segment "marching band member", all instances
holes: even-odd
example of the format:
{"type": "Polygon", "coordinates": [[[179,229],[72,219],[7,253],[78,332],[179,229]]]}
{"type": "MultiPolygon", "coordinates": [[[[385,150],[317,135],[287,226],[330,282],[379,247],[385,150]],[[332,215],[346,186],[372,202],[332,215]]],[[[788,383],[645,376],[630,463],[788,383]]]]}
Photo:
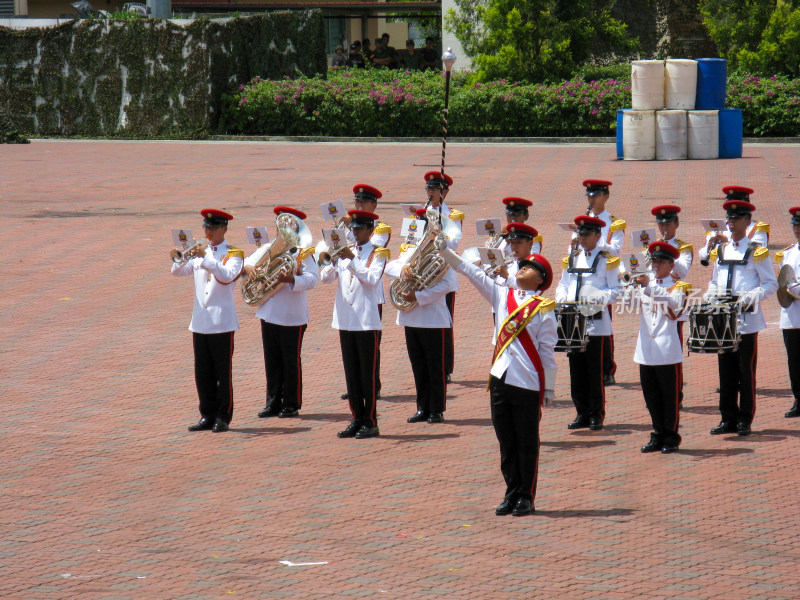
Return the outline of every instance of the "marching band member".
{"type": "Polygon", "coordinates": [[[787,352],[788,365],[791,387],[794,400],[792,407],[784,416],[788,418],[800,416],[800,365],[800,303],[798,299],[800,295],[800,207],[794,207],[789,210],[792,217],[790,221],[796,241],[795,243],[776,254],[776,260],[780,263],[782,268],[787,265],[794,270],[794,283],[789,283],[786,290],[792,300],[789,307],[781,309],[780,323],[787,352]]]}
{"type": "MultiPolygon", "coordinates": [[[[355,209],[375,213],[379,199],[383,196],[377,188],[364,184],[356,184],[353,188],[355,209]]],[[[374,248],[387,248],[391,237],[391,228],[388,224],[378,221],[375,225],[370,241],[374,248]]],[[[378,340],[377,359],[375,373],[378,398],[380,398],[381,383],[380,376],[380,343],[382,336],[382,331],[378,329],[378,340]]],[[[383,306],[385,302],[385,293],[382,282],[376,289],[378,296],[379,303],[378,307],[379,315],[382,319],[383,306]]],[[[348,241],[354,241],[352,230],[348,230],[348,241]]],[[[349,213],[343,218],[345,225],[350,223],[349,213]]],[[[341,399],[348,399],[347,393],[343,393],[341,399]]]]}
{"type": "MultiPolygon", "coordinates": [[[[431,423],[444,422],[443,414],[446,408],[446,389],[447,379],[445,366],[446,332],[452,325],[452,318],[446,303],[446,295],[457,287],[457,277],[453,269],[448,269],[437,283],[426,289],[408,292],[406,299],[410,301],[417,300],[416,304],[408,310],[397,312],[397,324],[404,327],[406,343],[415,383],[417,412],[406,421],[413,423],[424,421],[431,423]]],[[[402,244],[400,257],[386,264],[385,275],[391,280],[412,278],[413,272],[406,263],[414,249],[414,245],[402,244]]],[[[425,209],[419,209],[418,218],[425,221],[425,209]]]]}
{"type": "Polygon", "coordinates": [[[582,287],[592,287],[592,295],[587,299],[601,310],[587,317],[586,331],[590,339],[584,352],[569,352],[570,377],[572,399],[577,411],[577,417],[568,425],[569,430],[588,427],[592,430],[602,430],[605,413],[605,396],[603,374],[604,339],[612,334],[613,330],[608,308],[620,294],[620,279],[622,272],[619,258],[597,248],[606,223],[599,218],[581,215],[574,219],[581,248],[563,259],[561,279],[556,290],[556,303],[582,300],[582,287]]]}
{"type": "Polygon", "coordinates": [[[388,249],[374,246],[372,240],[378,215],[364,210],[349,210],[349,226],[354,238],[354,245],[341,251],[336,261],[322,268],[320,277],[324,284],[338,282],[333,314],[332,328],[338,329],[352,420],[346,428],[338,433],[338,437],[370,438],[379,435],[376,410],[377,390],[376,372],[379,347],[379,333],[382,329],[378,289],[382,289],[382,278],[386,260],[389,255],[388,249]]]}
{"type": "MultiPolygon", "coordinates": [[[[653,208],[650,213],[655,216],[660,236],[660,241],[665,241],[677,249],[680,254],[674,262],[671,277],[675,280],[685,280],[693,263],[693,249],[692,245],[676,237],[677,229],[680,224],[678,214],[682,210],[676,205],[661,205],[653,208]]],[[[682,346],[683,340],[683,327],[688,318],[684,310],[677,320],[679,339],[682,346]]],[[[682,362],[678,366],[679,374],[680,406],[683,401],[683,366],[682,362]]]]}
{"type": "MultiPolygon", "coordinates": [[[[601,220],[605,223],[601,230],[601,236],[597,245],[597,250],[606,252],[613,256],[619,257],[624,240],[626,224],[624,220],[618,219],[607,210],[606,205],[609,199],[612,182],[605,180],[587,179],[581,184],[585,187],[588,206],[587,215],[595,217],[601,220]]],[[[604,385],[613,385],[615,382],[616,364],[614,360],[614,335],[604,336],[603,363],[603,377],[604,385]]],[[[577,234],[573,234],[572,250],[576,250],[578,246],[577,234]]],[[[608,316],[611,317],[610,307],[608,316]]]]}
{"type": "MultiPolygon", "coordinates": [[[[463,224],[464,212],[449,209],[444,200],[454,182],[451,177],[438,171],[430,171],[425,174],[427,205],[437,210],[441,214],[445,214],[452,220],[458,223],[460,228],[463,224]]],[[[454,344],[453,329],[452,325],[446,330],[445,364],[447,382],[450,383],[452,374],[454,370],[454,344]]],[[[455,294],[458,289],[458,282],[456,277],[455,282],[455,288],[447,294],[446,302],[452,322],[454,318],[455,294]]],[[[458,241],[448,243],[453,250],[457,250],[458,241]]]]}
{"type": "Polygon", "coordinates": [[[541,296],[552,284],[552,270],[547,260],[539,254],[524,256],[518,262],[517,289],[511,289],[494,281],[478,266],[465,262],[449,249],[443,248],[440,252],[447,262],[471,281],[485,299],[491,303],[497,315],[496,342],[489,382],[491,417],[500,448],[502,474],[506,484],[504,499],[494,512],[498,515],[522,516],[533,512],[537,483],[540,440],[539,431],[542,405],[549,406],[553,398],[556,369],[554,346],[557,340],[556,322],[553,311],[556,303],[541,296]]]}
{"type": "MultiPolygon", "coordinates": [[[[283,285],[259,306],[256,315],[261,321],[261,327],[266,377],[266,407],[257,414],[261,418],[277,416],[283,418],[297,416],[302,406],[302,372],[301,351],[304,334],[309,320],[307,292],[317,285],[319,275],[312,248],[295,248],[290,251],[298,266],[296,272],[282,273],[277,278],[283,285]]],[[[245,271],[248,277],[255,273],[254,267],[270,246],[266,245],[258,249],[245,260],[245,271]]],[[[279,205],[273,210],[276,215],[287,213],[304,220],[307,216],[303,211],[279,205]]]]}
{"type": "Polygon", "coordinates": [[[194,276],[194,307],[189,329],[193,334],[195,378],[199,399],[200,421],[188,427],[189,431],[212,430],[217,433],[227,431],[233,415],[232,358],[234,347],[234,333],[239,327],[234,300],[234,288],[231,284],[241,276],[244,255],[242,250],[228,244],[224,239],[228,222],[234,218],[226,212],[215,209],[205,209],[200,212],[204,218],[203,227],[209,245],[203,253],[199,245],[191,259],[182,264],[173,263],[171,272],[175,276],[194,276]]]}
{"type": "MultiPolygon", "coordinates": [[[[752,220],[747,224],[746,233],[746,237],[751,241],[755,242],[760,246],[767,248],[768,244],[770,227],[767,223],[752,220]]],[[[706,232],[706,245],[699,250],[700,262],[706,266],[709,262],[710,252],[720,244],[730,240],[730,235],[728,231],[721,232],[706,232]]],[[[739,200],[750,203],[750,195],[754,193],[753,189],[741,186],[726,186],[722,188],[722,192],[726,194],[726,201],[739,200]]]]}
{"type": "Polygon", "coordinates": [[[747,232],[755,206],[745,200],[729,200],[722,205],[727,212],[726,219],[731,238],[710,252],[710,259],[714,264],[712,276],[705,297],[707,301],[718,299],[732,299],[739,303],[742,312],[739,328],[741,339],[737,351],[717,354],[720,385],[719,405],[721,416],[721,423],[712,429],[710,434],[737,433],[742,436],[749,435],[756,408],[756,388],[757,342],[758,332],[767,326],[760,302],[775,293],[778,287],[769,256],[768,249],[749,239],[747,232]]]}
{"type": "Polygon", "coordinates": [[[501,267],[496,278],[497,283],[507,285],[510,287],[516,287],[516,275],[518,267],[518,261],[532,254],[538,254],[538,252],[531,251],[535,245],[542,246],[534,240],[542,240],[537,230],[530,226],[522,223],[510,223],[507,227],[507,241],[508,247],[515,261],[508,265],[501,267]]]}
{"type": "Polygon", "coordinates": [[[672,278],[672,273],[680,256],[679,250],[669,242],[658,241],[651,244],[648,249],[651,259],[652,273],[635,275],[633,281],[632,307],[638,309],[640,317],[640,327],[633,361],[639,364],[640,381],[646,405],[650,414],[654,431],[650,435],[650,441],[640,449],[644,453],[660,451],[665,454],[677,451],[681,440],[678,430],[681,375],[679,368],[683,359],[681,341],[678,332],[677,319],[684,309],[690,285],[672,278]]]}
{"type": "MultiPolygon", "coordinates": [[[[505,206],[506,224],[503,228],[502,239],[497,248],[503,252],[507,252],[508,228],[512,223],[526,224],[530,216],[529,209],[532,205],[531,201],[523,198],[515,197],[506,197],[501,200],[505,206]]],[[[532,250],[529,254],[533,253],[540,254],[542,249],[542,237],[538,232],[533,241],[532,250]]]]}

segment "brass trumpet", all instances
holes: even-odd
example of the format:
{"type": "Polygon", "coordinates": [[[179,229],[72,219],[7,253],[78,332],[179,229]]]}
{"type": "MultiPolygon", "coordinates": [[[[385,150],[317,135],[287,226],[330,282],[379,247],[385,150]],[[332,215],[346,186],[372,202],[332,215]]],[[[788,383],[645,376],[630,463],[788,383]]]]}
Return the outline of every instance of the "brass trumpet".
{"type": "Polygon", "coordinates": [[[194,258],[199,250],[205,250],[204,244],[208,243],[206,239],[203,239],[199,241],[194,241],[189,245],[184,246],[184,248],[180,250],[173,250],[171,254],[173,263],[180,265],[182,265],[192,258],[194,258]]]}

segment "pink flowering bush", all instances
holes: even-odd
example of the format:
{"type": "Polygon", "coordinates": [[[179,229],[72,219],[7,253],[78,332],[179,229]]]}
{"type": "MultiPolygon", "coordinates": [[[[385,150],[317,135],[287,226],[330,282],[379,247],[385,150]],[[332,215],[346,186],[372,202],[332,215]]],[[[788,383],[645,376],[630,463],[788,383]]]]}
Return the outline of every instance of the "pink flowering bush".
{"type": "Polygon", "coordinates": [[[742,109],[744,125],[744,135],[753,137],[776,136],[800,136],[800,80],[787,78],[783,76],[763,77],[748,75],[729,75],[728,80],[726,107],[742,109]]]}

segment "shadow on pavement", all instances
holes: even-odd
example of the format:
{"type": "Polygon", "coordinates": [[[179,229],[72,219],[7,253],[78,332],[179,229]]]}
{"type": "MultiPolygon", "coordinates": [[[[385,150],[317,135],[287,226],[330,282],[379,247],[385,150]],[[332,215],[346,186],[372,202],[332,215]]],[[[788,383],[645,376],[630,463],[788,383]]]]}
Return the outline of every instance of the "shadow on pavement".
{"type": "Polygon", "coordinates": [[[380,435],[380,439],[395,440],[399,442],[415,442],[433,440],[452,438],[457,438],[461,436],[458,434],[410,434],[408,435],[380,435]]]}
{"type": "Polygon", "coordinates": [[[680,412],[685,413],[697,414],[704,415],[710,415],[719,414],[719,410],[717,406],[685,406],[680,408],[680,412]]]}
{"type": "Polygon", "coordinates": [[[484,418],[462,419],[447,419],[446,417],[445,423],[448,424],[460,426],[492,426],[491,418],[484,418]]]}
{"type": "Polygon", "coordinates": [[[378,402],[402,403],[406,403],[408,402],[412,403],[416,402],[416,395],[396,395],[394,396],[381,396],[378,402]]]}
{"type": "Polygon", "coordinates": [[[612,446],[617,444],[617,442],[613,440],[601,439],[603,440],[582,440],[564,441],[541,441],[541,446],[545,446],[554,448],[565,449],[587,448],[605,446],[612,446]]]}
{"type": "Polygon", "coordinates": [[[678,455],[687,455],[698,459],[715,458],[723,456],[733,456],[743,454],[754,453],[754,449],[750,448],[709,449],[687,449],[681,448],[678,453],[678,455]]]}
{"type": "Polygon", "coordinates": [[[629,516],[637,512],[633,509],[617,508],[612,509],[575,510],[552,511],[537,509],[533,514],[553,518],[597,517],[610,517],[629,516]]]}
{"type": "Polygon", "coordinates": [[[294,428],[282,427],[267,427],[269,426],[261,428],[232,428],[228,431],[231,433],[235,433],[258,436],[268,436],[277,435],[292,434],[311,431],[311,427],[298,427],[294,428]]]}

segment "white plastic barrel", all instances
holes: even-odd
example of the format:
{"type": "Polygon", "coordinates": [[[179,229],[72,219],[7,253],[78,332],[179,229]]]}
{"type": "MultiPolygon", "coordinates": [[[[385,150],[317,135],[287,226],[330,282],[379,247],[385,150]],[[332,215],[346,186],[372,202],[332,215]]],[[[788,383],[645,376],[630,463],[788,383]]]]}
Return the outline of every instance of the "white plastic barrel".
{"type": "Polygon", "coordinates": [[[719,122],[717,110],[697,110],[687,111],[688,121],[688,159],[715,159],[719,157],[719,122]]]}
{"type": "Polygon", "coordinates": [[[664,108],[664,60],[642,60],[632,62],[631,79],[632,109],[637,110],[660,110],[664,108]]]}
{"type": "Polygon", "coordinates": [[[656,125],[655,134],[656,156],[656,160],[682,160],[687,158],[688,154],[687,121],[687,112],[683,110],[663,110],[655,112],[656,125]]]}
{"type": "Polygon", "coordinates": [[[623,151],[625,160],[652,160],[656,158],[655,137],[655,111],[651,110],[642,111],[638,110],[625,110],[623,114],[623,151]]]}
{"type": "Polygon", "coordinates": [[[665,69],[665,109],[694,110],[695,106],[697,82],[697,61],[688,59],[667,59],[665,69]]]}

